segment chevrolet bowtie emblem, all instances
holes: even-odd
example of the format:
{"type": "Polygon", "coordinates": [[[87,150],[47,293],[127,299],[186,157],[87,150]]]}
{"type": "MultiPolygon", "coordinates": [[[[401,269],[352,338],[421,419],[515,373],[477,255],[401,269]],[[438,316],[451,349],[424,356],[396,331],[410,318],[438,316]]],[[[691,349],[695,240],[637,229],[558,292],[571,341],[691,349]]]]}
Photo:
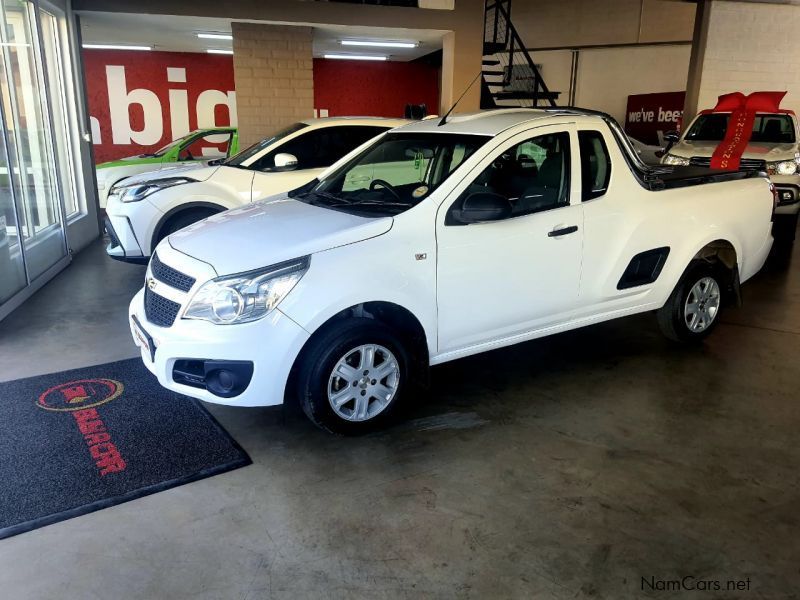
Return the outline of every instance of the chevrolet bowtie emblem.
{"type": "Polygon", "coordinates": [[[147,286],[150,290],[154,290],[154,289],[156,286],[156,280],[153,278],[148,278],[147,282],[147,286]]]}

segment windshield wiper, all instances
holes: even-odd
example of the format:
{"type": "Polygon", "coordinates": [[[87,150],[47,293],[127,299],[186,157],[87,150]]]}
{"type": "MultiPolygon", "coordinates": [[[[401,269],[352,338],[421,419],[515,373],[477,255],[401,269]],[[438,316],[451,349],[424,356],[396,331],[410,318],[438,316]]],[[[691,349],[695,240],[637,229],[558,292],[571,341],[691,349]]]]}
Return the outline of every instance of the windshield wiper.
{"type": "MultiPolygon", "coordinates": [[[[307,198],[309,196],[315,196],[319,198],[323,198],[327,200],[331,201],[335,203],[343,203],[347,204],[349,201],[324,191],[311,190],[302,195],[303,198],[307,198]]],[[[321,204],[327,205],[327,203],[323,203],[321,204]]]]}

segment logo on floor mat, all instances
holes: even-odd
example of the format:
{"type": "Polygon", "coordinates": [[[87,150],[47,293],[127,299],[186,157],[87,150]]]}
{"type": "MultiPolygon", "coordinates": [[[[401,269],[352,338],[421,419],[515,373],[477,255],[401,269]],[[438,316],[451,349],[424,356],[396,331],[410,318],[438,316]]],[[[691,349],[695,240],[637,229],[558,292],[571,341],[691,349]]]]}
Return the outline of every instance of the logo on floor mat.
{"type": "Polygon", "coordinates": [[[124,389],[124,385],[120,382],[110,379],[85,379],[60,384],[49,389],[42,394],[36,402],[37,406],[46,410],[62,412],[72,412],[94,407],[104,404],[120,396],[124,389]]]}

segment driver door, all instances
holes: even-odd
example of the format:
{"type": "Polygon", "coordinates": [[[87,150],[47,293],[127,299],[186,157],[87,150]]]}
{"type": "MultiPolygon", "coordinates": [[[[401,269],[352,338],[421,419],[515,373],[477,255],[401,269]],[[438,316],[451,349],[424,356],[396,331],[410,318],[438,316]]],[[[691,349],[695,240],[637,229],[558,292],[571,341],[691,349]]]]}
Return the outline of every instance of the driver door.
{"type": "Polygon", "coordinates": [[[563,322],[577,305],[581,270],[582,236],[582,208],[580,204],[578,145],[572,125],[537,127],[506,141],[460,183],[442,204],[437,217],[437,287],[439,351],[445,353],[513,342],[514,337],[563,322]],[[459,223],[457,218],[465,198],[474,193],[499,194],[508,199],[513,207],[510,216],[501,220],[468,224],[459,223]]]}

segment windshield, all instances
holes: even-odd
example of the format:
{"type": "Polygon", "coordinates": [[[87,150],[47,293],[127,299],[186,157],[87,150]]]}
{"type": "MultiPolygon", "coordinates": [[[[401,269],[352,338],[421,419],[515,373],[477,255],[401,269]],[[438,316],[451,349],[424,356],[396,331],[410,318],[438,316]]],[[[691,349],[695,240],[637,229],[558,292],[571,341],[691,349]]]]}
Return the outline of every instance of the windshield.
{"type": "Polygon", "coordinates": [[[223,162],[222,164],[230,166],[244,166],[243,163],[254,157],[271,145],[277,141],[290,135],[304,128],[308,127],[307,123],[298,122],[289,126],[270,137],[264,139],[256,143],[234,156],[223,162]]]}
{"type": "Polygon", "coordinates": [[[490,139],[489,136],[398,132],[385,135],[379,141],[343,166],[305,193],[299,194],[296,198],[310,203],[361,214],[367,213],[384,215],[401,213],[424,200],[459,166],[490,139]]]}
{"type": "Polygon", "coordinates": [[[189,135],[179,138],[165,145],[157,150],[151,154],[144,154],[141,156],[146,156],[159,157],[164,155],[171,149],[181,144],[194,135],[195,134],[189,134],[189,135]]]}
{"type": "MultiPolygon", "coordinates": [[[[777,143],[795,143],[794,125],[790,116],[786,114],[760,114],[755,117],[752,134],[750,138],[750,142],[777,143]]],[[[730,113],[713,113],[699,116],[692,125],[684,139],[690,141],[707,141],[718,142],[724,139],[730,113]]]]}

